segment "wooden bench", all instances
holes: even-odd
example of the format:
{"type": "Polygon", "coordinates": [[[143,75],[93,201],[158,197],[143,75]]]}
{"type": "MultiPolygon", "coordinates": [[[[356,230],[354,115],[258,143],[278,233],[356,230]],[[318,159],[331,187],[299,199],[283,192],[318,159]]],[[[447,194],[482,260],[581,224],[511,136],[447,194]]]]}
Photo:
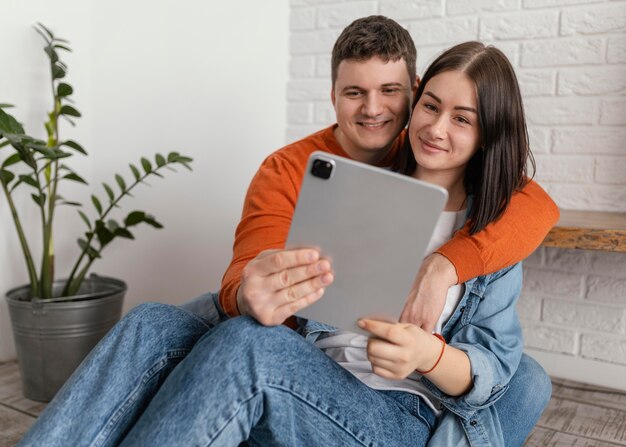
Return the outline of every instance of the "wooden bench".
{"type": "Polygon", "coordinates": [[[626,213],[570,210],[561,210],[561,218],[542,243],[543,246],[592,250],[597,250],[626,253],[626,213]]]}

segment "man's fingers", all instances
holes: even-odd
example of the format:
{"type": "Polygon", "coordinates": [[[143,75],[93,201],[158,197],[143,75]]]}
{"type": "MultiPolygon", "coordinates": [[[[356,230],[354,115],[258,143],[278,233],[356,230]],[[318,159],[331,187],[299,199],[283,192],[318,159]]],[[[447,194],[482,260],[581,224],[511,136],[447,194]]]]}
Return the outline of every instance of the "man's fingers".
{"type": "Polygon", "coordinates": [[[275,315],[278,320],[283,321],[295,314],[296,314],[301,310],[317,301],[323,296],[324,292],[324,288],[320,288],[292,302],[290,302],[277,308],[275,311],[275,315]]]}
{"type": "Polygon", "coordinates": [[[288,288],[292,286],[331,271],[330,263],[326,260],[320,260],[311,264],[288,269],[282,271],[271,275],[267,278],[269,282],[268,285],[269,290],[274,290],[279,291],[288,288]]]}
{"type": "Polygon", "coordinates": [[[257,257],[253,265],[256,274],[262,276],[268,276],[272,274],[281,272],[288,269],[313,263],[319,259],[319,252],[314,249],[295,249],[293,250],[280,250],[273,252],[257,257]]]}
{"type": "Polygon", "coordinates": [[[277,298],[277,307],[294,302],[314,292],[319,289],[322,289],[331,284],[334,278],[330,271],[307,280],[283,289],[276,294],[277,298]]]}

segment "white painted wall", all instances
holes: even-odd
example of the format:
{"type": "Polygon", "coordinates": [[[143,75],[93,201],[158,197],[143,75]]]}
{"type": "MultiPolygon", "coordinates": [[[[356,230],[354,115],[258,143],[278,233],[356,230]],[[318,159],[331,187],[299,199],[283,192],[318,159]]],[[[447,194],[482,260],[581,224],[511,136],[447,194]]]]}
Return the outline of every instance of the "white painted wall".
{"type": "MultiPolygon", "coordinates": [[[[506,53],[516,68],[526,105],[532,147],[537,159],[537,178],[562,208],[616,211],[626,211],[626,53],[626,0],[291,0],[287,139],[292,141],[334,122],[335,116],[330,100],[330,56],[333,44],[343,28],[357,18],[373,14],[390,16],[408,29],[415,41],[418,52],[418,74],[422,73],[430,62],[444,49],[466,40],[481,40],[495,45],[506,53]]],[[[626,389],[626,255],[541,248],[526,264],[526,280],[520,307],[527,347],[552,375],[626,389]]]]}
{"type": "MultiPolygon", "coordinates": [[[[153,214],[166,226],[164,230],[137,229],[135,241],[120,241],[108,248],[103,260],[95,264],[94,272],[124,278],[129,286],[125,310],[147,300],[180,303],[203,292],[217,289],[230,258],[233,236],[247,185],[263,157],[284,144],[288,41],[288,4],[286,0],[224,2],[157,0],[90,2],[75,0],[0,0],[0,58],[3,62],[0,80],[0,102],[18,105],[12,111],[32,134],[44,136],[42,122],[49,106],[49,81],[42,41],[30,26],[39,20],[72,43],[74,52],[65,58],[70,68],[67,80],[76,88],[74,98],[83,115],[76,128],[62,127],[63,136],[78,140],[91,153],[88,158],[75,158],[74,168],[91,182],[91,187],[64,187],[62,194],[68,198],[77,196],[90,208],[88,195],[94,191],[104,197],[101,181],[114,184],[113,175],[118,172],[131,179],[128,163],[158,152],[179,151],[194,158],[193,173],[181,170],[136,191],[135,198],[126,202],[124,210],[142,209],[153,214]]],[[[0,196],[0,293],[26,282],[27,277],[5,198],[0,196]]],[[[77,252],[74,242],[82,230],[82,223],[74,211],[70,209],[58,216],[56,239],[59,276],[66,274],[77,252]]],[[[0,361],[15,357],[5,299],[0,300],[0,361]]],[[[18,200],[28,229],[38,240],[38,214],[28,210],[31,199],[25,196],[18,200]]],[[[0,150],[0,161],[6,157],[7,149],[0,150]]]]}

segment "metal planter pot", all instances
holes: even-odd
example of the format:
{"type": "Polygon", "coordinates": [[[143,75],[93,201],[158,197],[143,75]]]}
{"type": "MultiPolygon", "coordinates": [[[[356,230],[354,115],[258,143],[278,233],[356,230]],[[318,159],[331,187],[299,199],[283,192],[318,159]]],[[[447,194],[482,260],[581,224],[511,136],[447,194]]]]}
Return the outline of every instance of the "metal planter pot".
{"type": "MultiPolygon", "coordinates": [[[[84,281],[77,295],[70,299],[62,297],[45,300],[30,300],[30,289],[28,285],[9,290],[6,295],[13,331],[17,355],[22,377],[24,396],[35,401],[49,402],[63,384],[96,344],[121,317],[123,300],[127,287],[124,282],[116,279],[93,275],[84,281]]],[[[61,293],[65,280],[58,280],[53,284],[53,297],[61,293]]]]}

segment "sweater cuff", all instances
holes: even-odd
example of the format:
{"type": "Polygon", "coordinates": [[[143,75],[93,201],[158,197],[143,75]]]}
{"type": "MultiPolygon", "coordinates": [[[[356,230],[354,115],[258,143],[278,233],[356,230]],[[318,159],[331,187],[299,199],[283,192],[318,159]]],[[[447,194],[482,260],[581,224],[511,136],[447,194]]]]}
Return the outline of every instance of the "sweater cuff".
{"type": "Polygon", "coordinates": [[[459,285],[473,278],[483,275],[485,267],[480,251],[471,238],[458,235],[443,246],[439,248],[436,252],[447,258],[452,264],[456,271],[459,285]]]}
{"type": "Polygon", "coordinates": [[[239,284],[237,283],[221,289],[219,299],[219,303],[223,310],[229,317],[241,316],[238,308],[237,303],[236,297],[239,284]]]}

